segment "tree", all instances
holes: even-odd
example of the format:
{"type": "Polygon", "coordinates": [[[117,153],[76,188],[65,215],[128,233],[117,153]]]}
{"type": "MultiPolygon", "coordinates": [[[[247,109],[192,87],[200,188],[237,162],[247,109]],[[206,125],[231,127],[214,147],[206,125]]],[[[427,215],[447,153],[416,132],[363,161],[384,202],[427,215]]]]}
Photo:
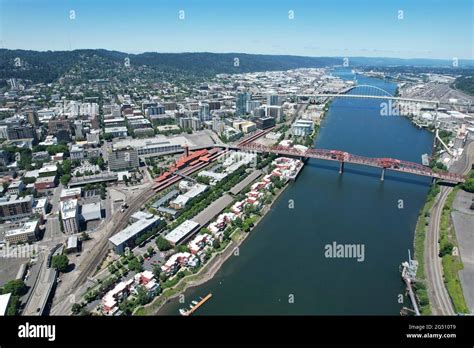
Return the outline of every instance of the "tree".
{"type": "Polygon", "coordinates": [[[69,263],[69,260],[67,256],[65,255],[57,255],[52,257],[52,266],[62,273],[66,271],[68,267],[69,263]]]}
{"type": "Polygon", "coordinates": [[[106,169],[105,165],[105,161],[104,160],[100,155],[97,160],[97,164],[101,170],[105,170],[106,169]]]}
{"type": "Polygon", "coordinates": [[[241,218],[239,217],[237,217],[233,222],[235,226],[240,227],[244,226],[243,225],[243,222],[241,218]]]}
{"type": "Polygon", "coordinates": [[[86,241],[91,239],[91,238],[87,232],[85,231],[81,233],[81,241],[86,241]]]}
{"type": "Polygon", "coordinates": [[[154,249],[153,246],[150,245],[147,249],[148,255],[150,256],[154,253],[154,249]]]}
{"type": "Polygon", "coordinates": [[[27,185],[28,184],[34,183],[36,180],[36,178],[32,177],[23,177],[22,179],[23,183],[27,185]]]}
{"type": "Polygon", "coordinates": [[[128,267],[130,271],[134,271],[138,273],[139,272],[143,271],[143,268],[140,262],[135,258],[129,261],[128,266],[128,267]]]}
{"type": "Polygon", "coordinates": [[[83,307],[79,304],[78,303],[74,303],[72,307],[72,313],[76,315],[78,315],[81,311],[83,307]]]}
{"type": "Polygon", "coordinates": [[[160,281],[163,283],[164,282],[168,279],[168,275],[166,273],[162,272],[159,277],[160,277],[160,281]]]}
{"type": "Polygon", "coordinates": [[[66,186],[69,182],[71,178],[71,175],[67,174],[63,174],[65,175],[62,175],[60,179],[60,183],[64,186],[66,186]]]}
{"type": "Polygon", "coordinates": [[[218,239],[215,239],[213,242],[213,246],[215,249],[219,249],[221,245],[218,239]]]}
{"type": "Polygon", "coordinates": [[[462,186],[465,191],[473,193],[474,191],[474,178],[470,178],[466,180],[466,181],[462,186]]]}
{"type": "Polygon", "coordinates": [[[140,305],[144,305],[150,302],[150,297],[148,293],[144,287],[142,286],[138,286],[136,290],[138,290],[137,291],[136,295],[137,301],[140,305]]]}
{"type": "Polygon", "coordinates": [[[171,249],[172,247],[171,243],[167,240],[160,236],[156,238],[155,242],[157,246],[160,251],[165,251],[171,249]]]}
{"type": "Polygon", "coordinates": [[[63,161],[62,165],[62,169],[64,174],[71,174],[71,167],[72,169],[71,161],[67,159],[63,161]]]}
{"type": "Polygon", "coordinates": [[[189,247],[185,245],[178,245],[180,246],[176,246],[175,249],[179,252],[189,252],[189,247]]]}
{"type": "Polygon", "coordinates": [[[6,294],[11,293],[13,297],[14,296],[19,296],[24,295],[27,291],[27,287],[25,283],[21,280],[17,279],[19,280],[12,280],[6,283],[2,288],[1,292],[2,294],[6,294]]]}
{"type": "Polygon", "coordinates": [[[153,275],[154,273],[155,278],[160,278],[161,274],[161,268],[157,265],[153,265],[152,269],[153,275]]]}

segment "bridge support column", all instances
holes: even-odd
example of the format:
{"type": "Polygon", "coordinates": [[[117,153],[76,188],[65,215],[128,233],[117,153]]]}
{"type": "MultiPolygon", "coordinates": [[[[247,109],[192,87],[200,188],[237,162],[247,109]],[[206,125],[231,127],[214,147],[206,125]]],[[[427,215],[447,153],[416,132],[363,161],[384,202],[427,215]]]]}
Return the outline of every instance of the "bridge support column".
{"type": "Polygon", "coordinates": [[[384,167],[382,170],[382,171],[380,180],[383,181],[384,181],[385,169],[384,167]]]}
{"type": "Polygon", "coordinates": [[[341,161],[340,164],[339,170],[339,174],[342,174],[344,171],[344,161],[341,161]]]}
{"type": "Polygon", "coordinates": [[[436,183],[436,178],[434,177],[432,177],[432,185],[435,185],[436,183]]]}

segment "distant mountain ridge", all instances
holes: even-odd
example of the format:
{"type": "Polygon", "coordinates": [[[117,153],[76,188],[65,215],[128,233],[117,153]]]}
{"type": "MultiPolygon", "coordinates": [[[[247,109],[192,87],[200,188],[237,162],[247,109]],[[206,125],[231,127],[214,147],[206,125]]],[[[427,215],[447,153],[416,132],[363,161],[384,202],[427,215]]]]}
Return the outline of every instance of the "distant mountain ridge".
{"type": "MultiPolygon", "coordinates": [[[[13,77],[27,79],[37,82],[53,82],[87,57],[99,57],[102,65],[111,68],[124,62],[127,57],[132,66],[147,66],[158,71],[181,74],[194,74],[198,76],[209,76],[221,73],[245,73],[249,72],[287,70],[299,68],[320,67],[342,65],[344,57],[312,57],[285,55],[268,55],[237,53],[211,53],[207,52],[187,53],[164,53],[148,52],[137,54],[132,54],[102,49],[84,49],[69,51],[40,51],[0,49],[0,79],[5,79],[13,77]],[[15,65],[15,58],[27,63],[20,67],[15,65]]],[[[452,66],[452,60],[420,59],[383,58],[358,57],[349,57],[349,65],[354,67],[381,66],[405,66],[448,67],[452,66]]],[[[474,68],[474,61],[460,60],[459,67],[474,68]]]]}

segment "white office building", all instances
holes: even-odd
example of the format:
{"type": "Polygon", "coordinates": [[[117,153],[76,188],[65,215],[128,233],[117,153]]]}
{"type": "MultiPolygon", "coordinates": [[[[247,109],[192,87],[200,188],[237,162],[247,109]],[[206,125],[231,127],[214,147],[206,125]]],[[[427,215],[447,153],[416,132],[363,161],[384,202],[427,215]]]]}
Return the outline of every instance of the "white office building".
{"type": "Polygon", "coordinates": [[[69,199],[71,200],[61,201],[60,203],[61,215],[63,226],[64,232],[67,234],[73,234],[79,232],[78,209],[78,203],[77,199],[69,199]]]}
{"type": "Polygon", "coordinates": [[[313,122],[309,120],[297,120],[292,126],[292,134],[295,136],[306,136],[312,133],[313,129],[313,122]]]}

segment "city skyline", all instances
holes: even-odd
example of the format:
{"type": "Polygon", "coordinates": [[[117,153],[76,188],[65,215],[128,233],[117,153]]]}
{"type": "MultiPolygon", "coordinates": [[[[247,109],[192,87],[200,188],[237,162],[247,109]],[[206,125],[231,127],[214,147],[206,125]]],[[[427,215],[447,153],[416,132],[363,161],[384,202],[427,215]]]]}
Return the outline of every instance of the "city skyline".
{"type": "Polygon", "coordinates": [[[368,0],[355,3],[344,0],[335,1],[281,1],[267,2],[231,1],[221,4],[214,1],[198,1],[160,2],[145,0],[128,3],[120,0],[113,3],[87,1],[19,1],[1,0],[2,23],[0,34],[2,48],[14,49],[49,50],[100,49],[115,50],[130,53],[153,52],[192,52],[274,54],[308,56],[351,56],[404,58],[473,59],[472,36],[472,3],[464,1],[454,1],[449,4],[439,1],[400,1],[396,3],[384,3],[368,0]]]}

